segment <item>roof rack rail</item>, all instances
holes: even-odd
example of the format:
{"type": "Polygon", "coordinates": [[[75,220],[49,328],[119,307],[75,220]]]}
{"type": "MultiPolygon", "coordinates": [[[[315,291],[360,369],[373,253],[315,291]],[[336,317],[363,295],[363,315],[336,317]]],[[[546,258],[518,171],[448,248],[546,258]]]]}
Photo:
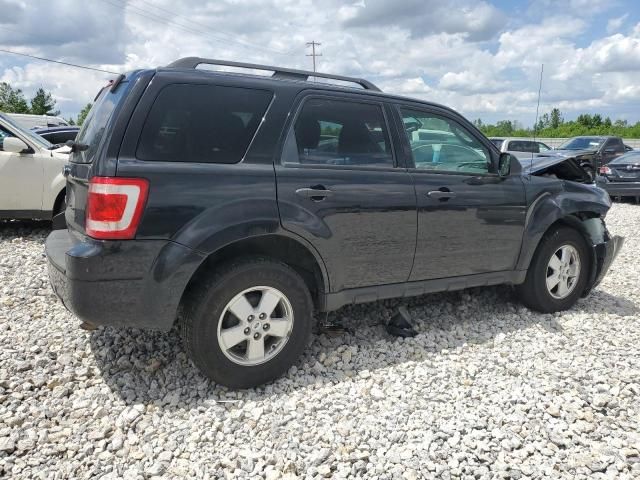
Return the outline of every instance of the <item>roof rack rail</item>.
{"type": "Polygon", "coordinates": [[[170,68],[182,68],[195,69],[200,64],[227,66],[250,69],[273,71],[273,78],[280,78],[307,81],[309,77],[317,77],[338,80],[357,84],[367,90],[377,91],[381,91],[376,85],[364,79],[323,73],[277,67],[265,65],[204,58],[198,57],[186,57],[177,60],[166,66],[170,68]]]}

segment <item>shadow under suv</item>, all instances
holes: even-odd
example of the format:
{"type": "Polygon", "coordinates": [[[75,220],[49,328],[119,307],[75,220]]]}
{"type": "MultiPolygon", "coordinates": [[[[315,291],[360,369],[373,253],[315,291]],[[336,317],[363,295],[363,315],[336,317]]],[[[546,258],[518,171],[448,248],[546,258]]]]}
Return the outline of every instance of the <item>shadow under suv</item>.
{"type": "Polygon", "coordinates": [[[436,104],[385,94],[367,80],[272,67],[186,57],[164,68],[135,71],[117,78],[101,91],[72,148],[67,174],[66,230],[53,231],[45,242],[52,286],[67,307],[87,324],[169,330],[178,318],[185,347],[193,362],[210,378],[229,387],[244,388],[270,381],[285,372],[302,352],[310,336],[314,311],[327,312],[348,304],[485,285],[513,284],[525,305],[544,313],[567,309],[596,286],[606,272],[623,240],[609,235],[603,221],[611,199],[574,163],[551,164],[536,174],[524,173],[516,158],[501,152],[469,122],[452,110],[436,104]],[[273,76],[217,72],[196,68],[205,64],[274,71],[273,76]],[[353,87],[309,81],[311,77],[331,82],[352,83],[353,87]]]}

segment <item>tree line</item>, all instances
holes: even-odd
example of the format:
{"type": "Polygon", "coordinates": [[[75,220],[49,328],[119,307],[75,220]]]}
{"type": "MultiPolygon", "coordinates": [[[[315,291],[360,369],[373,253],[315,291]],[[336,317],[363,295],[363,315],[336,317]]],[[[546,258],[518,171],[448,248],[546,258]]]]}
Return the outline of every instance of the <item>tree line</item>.
{"type": "MultiPolygon", "coordinates": [[[[61,113],[56,108],[56,103],[51,93],[40,87],[29,101],[27,99],[21,89],[12,87],[8,82],[0,82],[0,112],[58,116],[61,113]]],[[[88,103],[80,112],[76,119],[70,118],[65,120],[72,125],[81,125],[86,117],[91,107],[91,103],[88,103]]]]}
{"type": "Polygon", "coordinates": [[[626,120],[620,119],[613,121],[608,116],[603,118],[601,114],[580,114],[575,120],[565,121],[562,112],[557,108],[553,108],[550,112],[542,114],[534,128],[526,128],[516,121],[508,120],[502,120],[494,124],[486,124],[480,119],[476,119],[473,123],[486,135],[490,137],[504,136],[509,137],[532,137],[535,133],[536,137],[563,138],[584,135],[612,135],[627,138],[640,138],[640,121],[630,125],[626,120]]]}

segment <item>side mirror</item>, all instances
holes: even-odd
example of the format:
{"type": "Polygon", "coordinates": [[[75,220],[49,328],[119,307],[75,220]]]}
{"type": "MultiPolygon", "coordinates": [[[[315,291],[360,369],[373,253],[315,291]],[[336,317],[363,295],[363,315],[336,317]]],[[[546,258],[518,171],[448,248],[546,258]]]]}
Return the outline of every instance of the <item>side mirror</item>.
{"type": "Polygon", "coordinates": [[[5,137],[3,141],[3,150],[6,152],[21,154],[22,153],[30,153],[31,151],[30,147],[26,143],[20,139],[16,137],[5,137]]]}
{"type": "Polygon", "coordinates": [[[498,168],[498,173],[501,177],[505,177],[509,175],[511,171],[511,167],[512,157],[509,153],[504,152],[500,154],[498,168]]]}

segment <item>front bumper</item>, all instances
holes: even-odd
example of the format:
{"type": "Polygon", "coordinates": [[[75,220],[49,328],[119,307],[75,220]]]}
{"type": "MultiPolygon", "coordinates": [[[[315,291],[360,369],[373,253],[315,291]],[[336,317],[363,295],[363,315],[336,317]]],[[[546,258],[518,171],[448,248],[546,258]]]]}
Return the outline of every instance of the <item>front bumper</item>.
{"type": "Polygon", "coordinates": [[[586,289],[582,295],[585,296],[602,281],[623,245],[624,243],[624,238],[619,236],[610,237],[607,232],[606,238],[603,242],[593,245],[593,255],[592,259],[594,267],[591,270],[590,280],[586,289]]]}
{"type": "Polygon", "coordinates": [[[169,330],[175,320],[182,293],[193,273],[202,260],[201,256],[188,248],[170,241],[162,240],[99,241],[73,234],[66,230],[55,230],[48,237],[45,244],[50,282],[54,291],[68,309],[83,321],[95,325],[125,326],[149,329],[169,330]]]}

